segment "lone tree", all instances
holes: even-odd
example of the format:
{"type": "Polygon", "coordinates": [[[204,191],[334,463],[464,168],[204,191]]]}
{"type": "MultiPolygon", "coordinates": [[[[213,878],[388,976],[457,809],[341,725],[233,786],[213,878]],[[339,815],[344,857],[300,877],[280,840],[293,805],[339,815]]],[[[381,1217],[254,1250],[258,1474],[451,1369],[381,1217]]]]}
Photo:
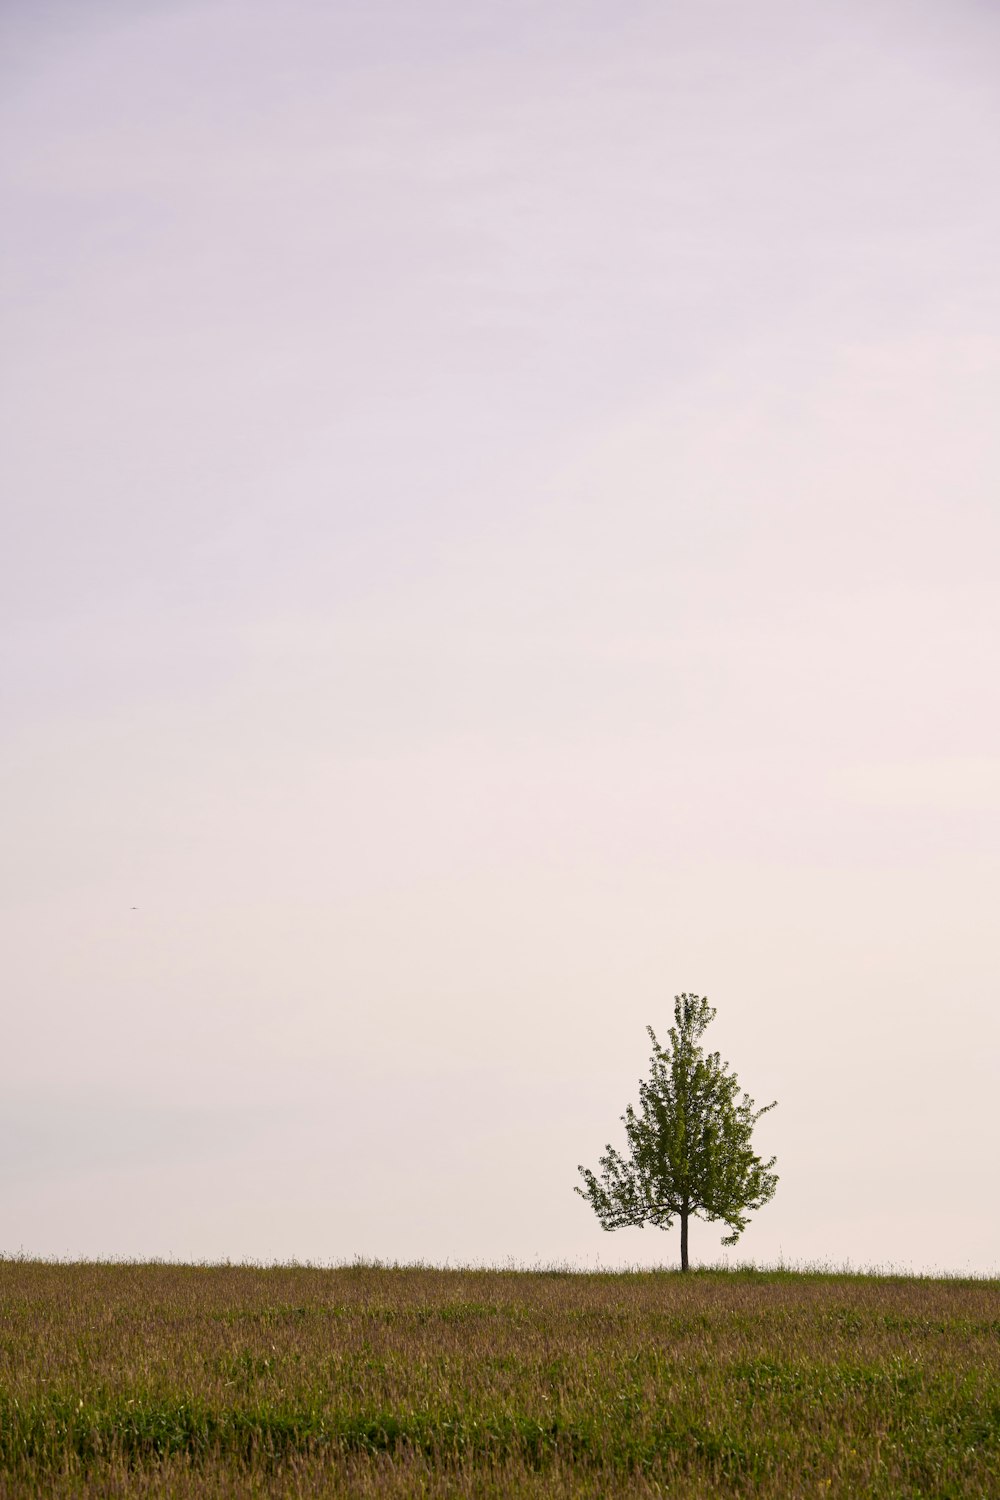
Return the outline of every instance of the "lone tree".
{"type": "Polygon", "coordinates": [[[705,1055],[699,1040],[716,1013],[706,999],[685,993],[676,997],[669,1047],[661,1048],[651,1027],[646,1028],[653,1046],[649,1079],[640,1082],[640,1104],[637,1112],[630,1104],[622,1117],[628,1142],[627,1157],[608,1145],[600,1160],[601,1176],[582,1166],[578,1167],[587,1187],[574,1190],[590,1202],[605,1230],[651,1224],[666,1231],[680,1217],[682,1271],[688,1271],[688,1223],[692,1213],[710,1221],[724,1221],[732,1232],[722,1239],[724,1245],[735,1244],[748,1221],[749,1213],[772,1199],[778,1180],[772,1171],[776,1158],[763,1162],[751,1148],[753,1124],[777,1102],[755,1110],[753,1098],[739,1094],[739,1081],[717,1052],[705,1055]]]}

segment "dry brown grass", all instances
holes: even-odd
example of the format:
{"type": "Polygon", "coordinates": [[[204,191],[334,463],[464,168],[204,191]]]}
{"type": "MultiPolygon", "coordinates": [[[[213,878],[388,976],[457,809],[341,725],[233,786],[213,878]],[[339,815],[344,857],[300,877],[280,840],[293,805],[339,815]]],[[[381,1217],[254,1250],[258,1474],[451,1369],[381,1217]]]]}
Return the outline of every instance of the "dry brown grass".
{"type": "Polygon", "coordinates": [[[755,1495],[991,1497],[1000,1493],[1000,1282],[755,1273],[589,1275],[420,1269],[58,1264],[0,1261],[0,1498],[35,1496],[497,1496],[569,1497],[755,1495]]]}

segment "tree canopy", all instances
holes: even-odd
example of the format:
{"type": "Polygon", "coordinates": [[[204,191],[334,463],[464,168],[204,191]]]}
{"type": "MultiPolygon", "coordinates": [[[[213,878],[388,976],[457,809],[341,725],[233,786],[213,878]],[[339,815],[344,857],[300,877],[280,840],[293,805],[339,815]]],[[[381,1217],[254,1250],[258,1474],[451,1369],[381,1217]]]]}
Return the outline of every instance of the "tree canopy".
{"type": "Polygon", "coordinates": [[[661,1047],[651,1026],[646,1028],[653,1047],[648,1078],[640,1082],[639,1108],[629,1105],[622,1117],[628,1142],[625,1155],[609,1144],[600,1159],[600,1174],[579,1166],[585,1185],[574,1190],[590,1202],[605,1231],[648,1224],[666,1230],[680,1219],[682,1270],[688,1270],[688,1222],[691,1215],[727,1224],[730,1232],[721,1240],[724,1245],[736,1244],[752,1213],[772,1198],[779,1178],[772,1171],[776,1158],[763,1162],[751,1146],[754,1123],[777,1102],[755,1109],[754,1100],[740,1090],[738,1079],[717,1052],[706,1055],[699,1041],[717,1012],[705,998],[686,993],[676,996],[668,1046],[661,1047]]]}

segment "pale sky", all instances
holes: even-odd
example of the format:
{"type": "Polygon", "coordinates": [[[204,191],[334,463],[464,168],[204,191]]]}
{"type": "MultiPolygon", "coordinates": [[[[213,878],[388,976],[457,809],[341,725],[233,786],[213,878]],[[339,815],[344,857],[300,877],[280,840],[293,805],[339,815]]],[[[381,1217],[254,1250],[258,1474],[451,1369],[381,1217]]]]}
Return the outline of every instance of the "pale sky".
{"type": "MultiPolygon", "coordinates": [[[[0,1251],[53,1255],[637,1263],[677,1260],[677,1230],[604,1233],[573,1189],[578,1161],[593,1166],[647,1068],[647,1021],[665,1038],[677,991],[706,993],[719,1012],[709,1036],[759,1102],[780,1100],[757,1133],[782,1182],[729,1258],[996,1272],[1000,957],[1000,8],[973,0],[501,0],[7,1],[0,10],[2,198],[2,979],[0,1251]]],[[[722,1225],[694,1225],[692,1259],[719,1262],[722,1225]]]]}

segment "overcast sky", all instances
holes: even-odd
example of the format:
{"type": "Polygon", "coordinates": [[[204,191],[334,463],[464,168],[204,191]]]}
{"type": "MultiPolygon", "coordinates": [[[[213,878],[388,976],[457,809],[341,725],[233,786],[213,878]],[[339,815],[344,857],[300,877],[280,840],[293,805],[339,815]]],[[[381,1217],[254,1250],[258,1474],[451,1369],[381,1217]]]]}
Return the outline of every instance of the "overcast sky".
{"type": "MultiPolygon", "coordinates": [[[[594,1166],[647,1066],[646,1022],[665,1036],[678,990],[707,994],[720,1013],[709,1035],[758,1101],[780,1100],[758,1129],[782,1183],[730,1257],[997,1271],[1000,826],[1000,9],[974,0],[501,0],[7,1],[0,10],[3,336],[2,540],[0,1251],[61,1255],[647,1262],[676,1259],[677,1231],[604,1233],[573,1189],[578,1161],[594,1166]]],[[[692,1258],[720,1261],[722,1226],[693,1226],[692,1258]]]]}

